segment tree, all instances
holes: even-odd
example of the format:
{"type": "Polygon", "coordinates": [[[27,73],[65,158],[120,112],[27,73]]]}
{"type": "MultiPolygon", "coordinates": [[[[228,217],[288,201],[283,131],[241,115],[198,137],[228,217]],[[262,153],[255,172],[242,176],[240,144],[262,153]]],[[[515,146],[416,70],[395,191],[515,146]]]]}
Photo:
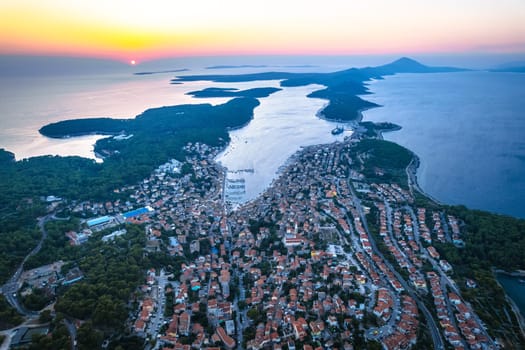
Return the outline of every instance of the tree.
{"type": "Polygon", "coordinates": [[[41,312],[39,316],[39,322],[42,323],[46,323],[51,321],[52,320],[51,311],[49,310],[45,310],[41,312]]]}
{"type": "Polygon", "coordinates": [[[81,325],[77,332],[78,350],[88,350],[100,348],[102,344],[103,340],[103,333],[95,329],[90,321],[88,321],[81,325]]]}
{"type": "Polygon", "coordinates": [[[117,328],[121,326],[121,322],[126,319],[127,315],[125,307],[121,301],[115,299],[108,295],[103,295],[98,299],[95,310],[93,313],[93,321],[94,325],[112,328],[114,327],[117,328]]]}

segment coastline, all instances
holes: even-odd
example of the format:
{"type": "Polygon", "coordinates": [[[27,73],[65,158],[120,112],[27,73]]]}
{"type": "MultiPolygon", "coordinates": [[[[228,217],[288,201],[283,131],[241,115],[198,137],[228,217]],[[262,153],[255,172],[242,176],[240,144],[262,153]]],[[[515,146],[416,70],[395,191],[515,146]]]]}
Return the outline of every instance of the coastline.
{"type": "MultiPolygon", "coordinates": [[[[512,277],[518,277],[525,278],[525,270],[518,270],[510,272],[504,270],[493,268],[492,270],[494,279],[498,285],[503,291],[505,295],[505,299],[517,320],[517,325],[519,328],[521,333],[525,338],[525,316],[516,303],[509,295],[507,291],[500,282],[497,277],[497,274],[506,275],[512,277]]],[[[417,172],[421,164],[421,161],[418,155],[411,150],[409,150],[412,154],[412,159],[406,169],[408,185],[412,194],[415,190],[423,196],[438,205],[442,206],[447,204],[440,201],[431,195],[424,191],[418,183],[417,172]]],[[[401,129],[401,126],[397,125],[397,128],[393,128],[388,130],[376,129],[376,134],[375,138],[383,140],[383,133],[397,131],[401,129]]],[[[363,118],[362,114],[360,113],[359,124],[363,118]]]]}
{"type": "Polygon", "coordinates": [[[512,310],[517,319],[518,325],[523,336],[525,337],[525,317],[522,313],[520,309],[514,300],[510,297],[505,289],[498,279],[496,274],[500,274],[507,275],[513,277],[521,276],[525,276],[525,272],[523,271],[520,272],[520,275],[514,275],[514,273],[509,273],[505,271],[498,269],[493,269],[493,275],[498,285],[505,293],[505,299],[511,307],[512,310]]]}
{"type": "Polygon", "coordinates": [[[418,192],[435,203],[439,205],[444,205],[446,204],[438,200],[434,197],[424,191],[420,186],[417,179],[417,171],[420,165],[420,158],[411,150],[413,156],[412,160],[407,167],[406,170],[408,180],[408,184],[411,192],[414,190],[418,192]]]}
{"type": "Polygon", "coordinates": [[[55,136],[47,135],[44,133],[40,132],[41,135],[47,138],[52,139],[61,139],[61,140],[79,137],[86,136],[115,136],[121,133],[122,132],[111,132],[97,131],[94,131],[90,132],[81,132],[68,134],[61,136],[55,136]]]}
{"type": "Polygon", "coordinates": [[[523,270],[518,270],[510,272],[504,270],[498,269],[493,269],[493,272],[497,274],[501,274],[506,275],[512,277],[525,277],[525,271],[523,270]]]}
{"type": "MultiPolygon", "coordinates": [[[[328,101],[316,112],[315,116],[320,119],[326,121],[335,123],[352,124],[356,129],[363,120],[363,112],[372,109],[382,107],[379,106],[364,107],[356,111],[356,116],[352,119],[337,119],[327,118],[323,112],[326,107],[330,105],[330,100],[326,100],[328,101]]],[[[307,97],[310,98],[314,98],[325,99],[319,97],[307,97]]]]}
{"type": "MultiPolygon", "coordinates": [[[[493,268],[492,270],[494,279],[498,285],[503,291],[505,295],[505,299],[515,316],[522,335],[525,337],[525,317],[516,303],[509,295],[506,290],[499,281],[496,274],[501,274],[513,277],[525,277],[525,270],[517,270],[512,272],[508,272],[500,269],[493,268]]],[[[420,164],[419,158],[412,150],[413,157],[406,169],[410,191],[415,190],[433,202],[439,205],[447,205],[439,201],[422,190],[417,181],[417,170],[420,164]]]]}
{"type": "Polygon", "coordinates": [[[378,137],[380,140],[384,140],[383,134],[386,133],[398,131],[402,129],[402,127],[398,125],[395,125],[394,127],[387,129],[378,129],[377,132],[378,137]]]}
{"type": "MultiPolygon", "coordinates": [[[[513,299],[509,295],[506,290],[501,284],[497,278],[497,274],[502,274],[514,277],[525,277],[525,270],[517,270],[512,272],[508,272],[500,269],[492,268],[494,279],[498,285],[504,292],[506,301],[511,308],[517,320],[521,333],[525,338],[525,318],[521,311],[513,299]]],[[[415,190],[433,202],[439,205],[447,205],[439,201],[422,190],[417,181],[417,170],[420,164],[419,158],[412,150],[413,157],[406,169],[410,191],[415,190]]]]}
{"type": "MultiPolygon", "coordinates": [[[[238,130],[243,128],[247,126],[253,120],[254,116],[253,114],[251,118],[251,119],[245,123],[241,125],[230,127],[226,127],[226,131],[228,132],[238,130]]],[[[226,148],[228,145],[227,143],[226,148]]]]}

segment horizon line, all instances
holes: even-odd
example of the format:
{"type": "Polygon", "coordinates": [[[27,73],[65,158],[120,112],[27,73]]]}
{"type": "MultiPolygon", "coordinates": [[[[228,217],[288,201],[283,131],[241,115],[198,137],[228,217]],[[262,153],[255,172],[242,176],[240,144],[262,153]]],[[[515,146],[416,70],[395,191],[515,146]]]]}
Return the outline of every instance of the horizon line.
{"type": "Polygon", "coordinates": [[[19,52],[8,52],[4,53],[0,52],[0,57],[23,57],[46,58],[61,58],[84,59],[89,59],[105,61],[121,62],[128,65],[130,60],[137,60],[138,63],[143,63],[163,60],[176,59],[205,58],[250,57],[368,57],[398,57],[427,56],[431,57],[450,56],[466,57],[471,56],[506,56],[513,55],[518,56],[523,55],[525,59],[525,51],[515,51],[511,52],[507,51],[502,52],[486,51],[446,51],[430,52],[426,51],[424,52],[395,52],[391,53],[387,52],[383,53],[374,52],[368,53],[303,53],[254,53],[250,52],[230,53],[214,53],[206,54],[202,53],[175,55],[162,55],[150,57],[140,58],[141,54],[135,55],[129,55],[125,58],[113,55],[95,55],[71,53],[41,53],[19,52]]]}

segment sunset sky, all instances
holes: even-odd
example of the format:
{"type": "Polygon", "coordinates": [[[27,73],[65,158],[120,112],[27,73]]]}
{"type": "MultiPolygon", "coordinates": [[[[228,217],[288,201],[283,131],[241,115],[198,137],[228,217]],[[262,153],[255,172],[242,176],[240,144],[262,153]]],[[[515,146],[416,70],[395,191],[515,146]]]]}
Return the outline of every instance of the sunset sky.
{"type": "Polygon", "coordinates": [[[503,53],[525,53],[525,0],[432,0],[370,0],[366,1],[334,0],[313,1],[305,0],[188,0],[1,0],[0,5],[0,54],[65,55],[110,58],[125,61],[195,55],[271,54],[390,54],[476,52],[503,53]]]}

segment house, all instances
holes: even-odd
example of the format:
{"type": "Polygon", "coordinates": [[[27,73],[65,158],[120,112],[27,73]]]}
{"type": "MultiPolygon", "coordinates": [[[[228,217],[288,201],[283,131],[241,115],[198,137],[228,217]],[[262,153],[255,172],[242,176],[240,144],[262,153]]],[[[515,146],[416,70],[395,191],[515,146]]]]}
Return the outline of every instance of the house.
{"type": "Polygon", "coordinates": [[[220,339],[226,347],[228,349],[232,349],[234,348],[236,344],[234,339],[227,335],[226,330],[225,332],[224,328],[220,327],[217,327],[216,332],[220,339]]]}

